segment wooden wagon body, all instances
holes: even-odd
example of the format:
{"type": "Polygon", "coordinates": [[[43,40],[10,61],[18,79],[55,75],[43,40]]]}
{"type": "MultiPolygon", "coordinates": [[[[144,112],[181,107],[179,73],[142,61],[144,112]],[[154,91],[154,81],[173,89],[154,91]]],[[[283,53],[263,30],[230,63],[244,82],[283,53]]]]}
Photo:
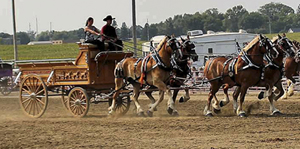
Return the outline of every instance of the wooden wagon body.
{"type": "Polygon", "coordinates": [[[77,117],[82,117],[87,114],[91,98],[95,98],[96,95],[102,93],[108,93],[112,91],[115,85],[114,80],[114,70],[116,63],[127,57],[131,57],[134,53],[119,51],[106,51],[100,52],[95,45],[78,43],[79,47],[79,53],[76,59],[72,61],[71,59],[59,60],[25,61],[18,61],[18,67],[21,69],[17,78],[20,82],[20,101],[23,111],[28,115],[32,117],[38,117],[42,116],[46,109],[48,101],[48,96],[62,96],[62,101],[65,107],[70,110],[73,115],[77,117]]]}

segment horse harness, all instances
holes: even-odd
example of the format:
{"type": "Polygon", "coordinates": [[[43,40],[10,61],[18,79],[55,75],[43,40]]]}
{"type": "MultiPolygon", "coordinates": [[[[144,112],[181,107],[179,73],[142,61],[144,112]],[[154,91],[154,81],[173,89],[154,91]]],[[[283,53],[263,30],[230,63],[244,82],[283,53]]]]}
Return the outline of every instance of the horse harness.
{"type": "MultiPolygon", "coordinates": [[[[171,67],[169,67],[162,62],[161,57],[160,57],[158,52],[160,51],[163,46],[159,47],[161,48],[157,50],[155,50],[151,43],[150,51],[151,53],[147,56],[143,58],[139,58],[134,64],[135,79],[140,81],[138,81],[141,85],[141,86],[143,85],[143,81],[145,81],[146,85],[150,85],[149,84],[147,81],[147,73],[148,73],[157,67],[158,67],[163,70],[167,71],[171,71],[173,68],[173,64],[174,66],[176,65],[178,66],[176,62],[175,59],[175,57],[172,53],[171,60],[171,67]],[[137,64],[138,66],[139,62],[142,62],[141,67],[141,76],[137,77],[136,74],[137,64]],[[156,64],[153,66],[148,70],[147,69],[147,65],[150,60],[151,57],[155,62],[156,64]]],[[[181,58],[182,57],[182,53],[181,50],[178,50],[180,54],[181,58]]],[[[172,38],[167,41],[174,40],[174,38],[172,38]]],[[[176,67],[178,68],[180,67],[176,67]]]]}

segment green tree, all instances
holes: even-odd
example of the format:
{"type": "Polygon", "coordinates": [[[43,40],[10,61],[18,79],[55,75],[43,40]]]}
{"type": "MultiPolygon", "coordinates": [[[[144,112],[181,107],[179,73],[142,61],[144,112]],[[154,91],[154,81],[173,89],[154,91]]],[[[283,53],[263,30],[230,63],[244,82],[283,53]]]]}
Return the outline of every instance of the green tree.
{"type": "Polygon", "coordinates": [[[25,32],[19,32],[17,33],[17,37],[20,41],[20,44],[28,44],[30,42],[30,38],[28,34],[25,32]]]}
{"type": "Polygon", "coordinates": [[[300,14],[300,4],[299,4],[296,11],[297,14],[300,14]]]}
{"type": "Polygon", "coordinates": [[[112,22],[112,26],[116,28],[118,28],[118,25],[116,21],[114,19],[112,22]]]}
{"type": "Polygon", "coordinates": [[[123,40],[127,40],[129,37],[129,30],[125,22],[123,22],[121,28],[120,27],[121,33],[120,38],[123,40]]]}
{"type": "Polygon", "coordinates": [[[150,39],[155,36],[158,35],[158,31],[157,26],[156,24],[151,24],[149,27],[149,35],[150,39]]]}
{"type": "Polygon", "coordinates": [[[143,31],[142,29],[141,40],[147,41],[151,39],[148,39],[149,29],[149,25],[147,22],[144,26],[143,31]]]}
{"type": "Polygon", "coordinates": [[[294,9],[289,6],[285,5],[281,3],[276,3],[273,2],[269,3],[260,7],[258,11],[262,14],[266,16],[267,20],[271,21],[272,32],[278,33],[279,32],[284,32],[287,23],[285,22],[284,22],[287,16],[294,14],[294,9]]]}
{"type": "Polygon", "coordinates": [[[37,40],[40,41],[49,41],[50,40],[49,31],[45,31],[41,32],[41,33],[37,35],[37,40]]]}
{"type": "Polygon", "coordinates": [[[239,6],[235,6],[232,8],[227,10],[225,14],[224,25],[228,31],[238,31],[240,27],[240,23],[242,18],[243,18],[243,15],[248,14],[248,11],[241,5],[237,5],[239,6]]]}
{"type": "Polygon", "coordinates": [[[259,33],[256,31],[261,31],[260,29],[264,28],[264,27],[267,22],[264,21],[266,20],[265,17],[263,15],[257,12],[251,12],[251,13],[244,15],[244,17],[242,19],[240,23],[241,27],[242,28],[248,31],[248,32],[252,32],[259,33]]]}
{"type": "Polygon", "coordinates": [[[219,13],[217,9],[218,8],[211,8],[213,9],[209,9],[205,11],[202,15],[203,20],[204,24],[204,28],[203,26],[204,31],[212,30],[215,31],[221,31],[223,30],[223,26],[222,21],[224,19],[223,14],[219,13]]]}

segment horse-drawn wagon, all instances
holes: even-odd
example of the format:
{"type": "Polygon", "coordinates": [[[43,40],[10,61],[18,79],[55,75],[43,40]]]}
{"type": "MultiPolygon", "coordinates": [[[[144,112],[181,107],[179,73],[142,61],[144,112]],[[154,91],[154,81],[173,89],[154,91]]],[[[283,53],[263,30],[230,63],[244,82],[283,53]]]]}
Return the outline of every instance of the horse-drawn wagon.
{"type": "MultiPolygon", "coordinates": [[[[88,112],[91,98],[98,99],[93,101],[97,103],[102,102],[108,102],[112,97],[105,93],[110,93],[114,88],[114,72],[115,64],[124,58],[132,56],[134,53],[119,51],[104,51],[100,52],[98,48],[94,45],[85,43],[78,43],[79,47],[79,54],[75,60],[68,59],[64,60],[23,61],[18,61],[17,65],[21,69],[16,79],[20,81],[19,85],[20,87],[20,103],[21,107],[26,114],[31,117],[39,117],[43,115],[48,105],[48,96],[61,96],[62,104],[76,117],[84,117],[88,112]],[[103,98],[99,98],[101,94],[103,98]]],[[[129,110],[130,102],[129,93],[124,93],[119,96],[117,104],[119,113],[125,113],[129,110]]]]}

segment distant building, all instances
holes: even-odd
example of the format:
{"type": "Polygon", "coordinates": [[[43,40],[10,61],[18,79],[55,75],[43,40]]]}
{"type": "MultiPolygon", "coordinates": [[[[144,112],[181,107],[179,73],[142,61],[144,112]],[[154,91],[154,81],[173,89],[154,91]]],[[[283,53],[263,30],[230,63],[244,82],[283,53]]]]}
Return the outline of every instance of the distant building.
{"type": "Polygon", "coordinates": [[[28,43],[27,45],[52,45],[63,44],[63,41],[61,40],[54,40],[50,41],[33,41],[28,43]]]}
{"type": "Polygon", "coordinates": [[[293,33],[300,32],[300,28],[290,28],[288,31],[288,33],[293,33]]]}

